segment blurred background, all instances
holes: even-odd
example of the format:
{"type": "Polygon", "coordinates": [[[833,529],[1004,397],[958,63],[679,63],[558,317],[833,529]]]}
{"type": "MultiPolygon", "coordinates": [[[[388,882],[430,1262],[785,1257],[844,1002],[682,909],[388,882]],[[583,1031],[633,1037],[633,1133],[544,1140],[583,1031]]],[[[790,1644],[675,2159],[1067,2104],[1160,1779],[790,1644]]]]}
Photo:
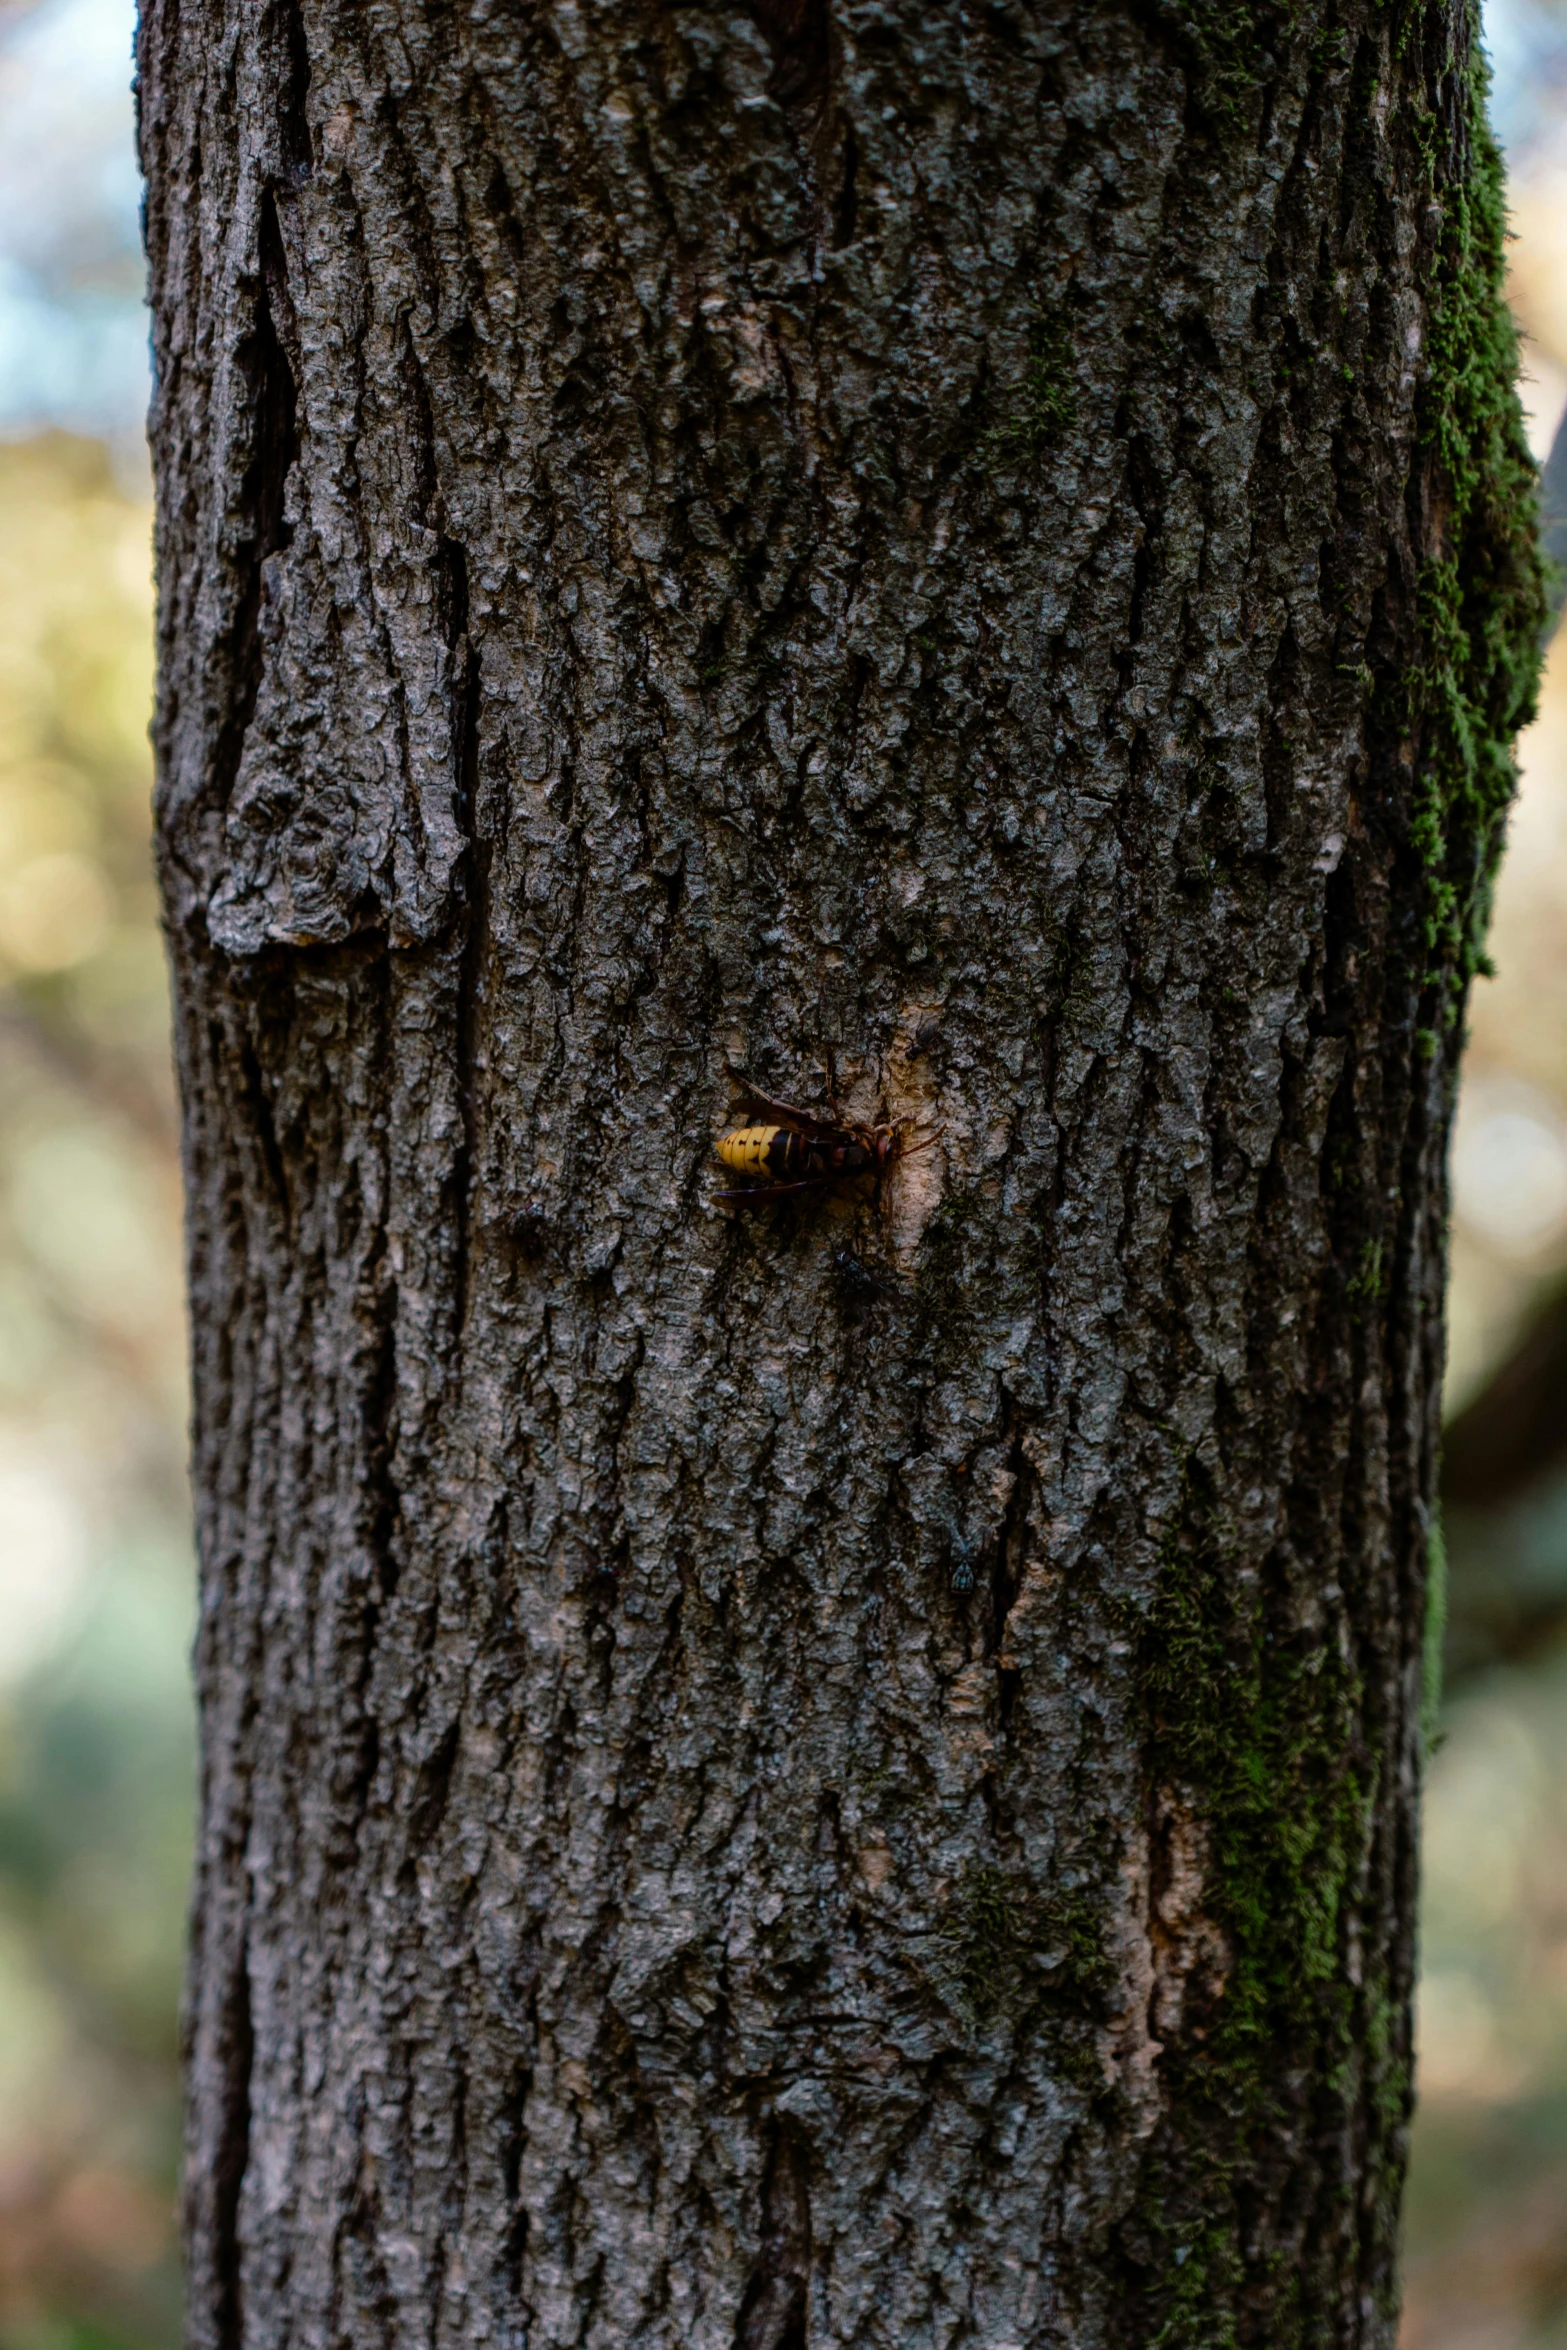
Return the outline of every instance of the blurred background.
{"type": "MultiPolygon", "coordinates": [[[[172,2221],[177,2139],[176,2014],[193,1780],[179,1218],[163,975],[148,861],[149,499],[142,431],[147,375],[130,92],[131,0],[0,0],[0,2350],[174,2350],[180,2320],[172,2221]]],[[[1451,1569],[1447,1691],[1428,1793],[1420,2030],[1422,2100],[1410,2183],[1405,2350],[1567,2350],[1567,629],[1547,670],[1496,906],[1493,977],[1478,987],[1457,1137],[1446,1522],[1451,1569]]],[[[1567,403],[1567,0],[1487,0],[1495,115],[1512,167],[1514,307],[1524,329],[1530,431],[1543,462],[1567,403]]]]}
{"type": "Polygon", "coordinates": [[[193,1780],[186,1660],[193,1611],[186,1501],[179,1217],[163,972],[148,859],[150,637],[149,494],[142,431],[148,373],[130,94],[130,0],[0,0],[0,2350],[174,2350],[180,2322],[172,2217],[177,2139],[176,2014],[193,1780]]]}

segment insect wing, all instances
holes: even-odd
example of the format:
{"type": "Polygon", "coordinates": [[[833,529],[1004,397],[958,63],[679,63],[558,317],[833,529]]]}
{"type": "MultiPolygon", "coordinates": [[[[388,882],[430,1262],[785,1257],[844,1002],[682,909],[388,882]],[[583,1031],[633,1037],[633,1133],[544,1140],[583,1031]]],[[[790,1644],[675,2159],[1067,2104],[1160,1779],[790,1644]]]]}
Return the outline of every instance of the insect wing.
{"type": "Polygon", "coordinates": [[[841,1125],[820,1118],[808,1111],[765,1094],[738,1071],[730,1068],[728,1074],[735,1089],[750,1103],[776,1119],[787,1122],[812,1139],[823,1140],[843,1138],[846,1132],[841,1125]]]}
{"type": "Polygon", "coordinates": [[[814,1176],[791,1182],[751,1185],[740,1189],[717,1192],[713,1196],[717,1201],[748,1205],[758,1205],[790,1195],[806,1192],[817,1192],[830,1188],[833,1181],[832,1176],[814,1176]]]}

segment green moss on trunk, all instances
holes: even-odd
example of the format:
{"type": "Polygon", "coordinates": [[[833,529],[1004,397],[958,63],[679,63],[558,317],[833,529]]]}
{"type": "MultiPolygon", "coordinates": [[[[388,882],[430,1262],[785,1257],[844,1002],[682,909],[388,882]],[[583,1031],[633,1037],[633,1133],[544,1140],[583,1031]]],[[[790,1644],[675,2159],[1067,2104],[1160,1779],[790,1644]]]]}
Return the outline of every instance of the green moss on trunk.
{"type": "Polygon", "coordinates": [[[1506,218],[1503,162],[1486,118],[1487,67],[1472,23],[1456,154],[1441,162],[1434,134],[1419,141],[1443,220],[1429,315],[1421,425],[1432,548],[1418,585],[1419,658],[1404,685],[1404,720],[1416,764],[1411,837],[1426,879],[1426,947],[1443,1023],[1457,1020],[1468,980],[1481,968],[1494,877],[1515,780],[1514,737],[1534,713],[1546,595],[1538,541],[1537,472],[1527,445],[1516,387],[1518,338],[1504,297],[1506,218]]]}
{"type": "Polygon", "coordinates": [[[1165,2350],[1208,2350],[1249,2338],[1232,2303],[1247,2276],[1244,2210],[1269,2153],[1287,2133],[1289,2105],[1305,2078],[1352,2102],[1362,2068],[1381,2065],[1373,2095],[1403,2109],[1408,2073],[1373,2011],[1388,2004],[1379,1984],[1353,1982],[1343,1963],[1341,1923],[1346,1894],[1366,1852],[1375,1792],[1360,1732],[1362,1692],[1354,1662],[1334,1644],[1271,1624],[1256,1578],[1245,1578],[1208,1477],[1194,1460],[1186,1469],[1181,1511],[1166,1536],[1156,1602],[1136,1634],[1136,1678],[1150,1782],[1211,1823],[1206,1907],[1226,1936],[1228,1971],[1205,2031],[1184,2035],[1165,2054],[1167,2110],[1180,2120],[1153,2140],[1137,2209],[1124,2234],[1132,2264],[1147,2275],[1147,2340],[1165,2350]]]}
{"type": "MultiPolygon", "coordinates": [[[[1277,2350],[1320,2338],[1307,2315],[1331,2296],[1332,2245],[1393,2230],[1411,2093],[1405,1981],[1394,1982],[1346,1926],[1372,1855],[1381,1755],[1392,1751],[1365,1660],[1335,1629],[1337,1614],[1287,1598],[1270,1561],[1258,1573],[1224,1512],[1230,1475],[1189,1460],[1150,1612],[1127,1611],[1149,1789],[1208,1823],[1207,1910],[1225,1936],[1228,1972],[1199,2029],[1185,2029],[1162,2057],[1166,2116],[1146,2148],[1135,2209],[1121,2232],[1129,2271],[1128,2338],[1166,2350],[1212,2350],[1256,2339],[1259,2280],[1248,2250],[1259,2199],[1289,2194],[1276,2169],[1279,2148],[1329,2129],[1335,2111],[1365,2117],[1360,2171],[1321,2191],[1302,2232],[1299,2272],[1266,2282],[1267,2340],[1277,2350]]],[[[1412,497],[1426,553],[1390,647],[1368,681],[1374,727],[1406,787],[1402,837],[1415,855],[1423,935],[1412,958],[1429,1053],[1452,1032],[1478,968],[1515,774],[1514,736],[1533,713],[1544,608],[1533,466],[1516,393],[1517,339],[1504,296],[1505,208],[1502,163],[1485,117],[1486,71],[1474,23],[1455,57],[1449,15],[1429,8],[1412,17],[1385,57],[1416,170],[1440,213],[1431,268],[1412,497]]],[[[1343,1289],[1359,1357],[1385,1311],[1391,1261],[1375,1236],[1354,1240],[1352,1210],[1340,1200],[1351,1274],[1343,1289]]],[[[1424,1726],[1428,1740],[1441,1616],[1440,1538],[1431,1536],[1424,1726]]],[[[1394,2323],[1390,2278],[1379,2324],[1394,2323]]]]}

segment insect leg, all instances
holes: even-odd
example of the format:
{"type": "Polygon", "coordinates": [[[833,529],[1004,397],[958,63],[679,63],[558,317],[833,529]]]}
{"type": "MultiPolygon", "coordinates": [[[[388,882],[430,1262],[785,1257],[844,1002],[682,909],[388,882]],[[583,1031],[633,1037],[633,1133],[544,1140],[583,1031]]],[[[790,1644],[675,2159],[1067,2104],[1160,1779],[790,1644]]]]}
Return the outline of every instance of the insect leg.
{"type": "Polygon", "coordinates": [[[759,1203],[806,1191],[821,1191],[831,1187],[832,1178],[810,1177],[799,1181],[751,1186],[742,1189],[717,1192],[713,1196],[715,1200],[745,1204],[759,1203]]]}
{"type": "Polygon", "coordinates": [[[730,1067],[727,1072],[736,1090],[757,1107],[772,1114],[774,1118],[788,1121],[809,1136],[821,1139],[839,1131],[835,1124],[797,1106],[766,1095],[740,1072],[730,1067]]]}

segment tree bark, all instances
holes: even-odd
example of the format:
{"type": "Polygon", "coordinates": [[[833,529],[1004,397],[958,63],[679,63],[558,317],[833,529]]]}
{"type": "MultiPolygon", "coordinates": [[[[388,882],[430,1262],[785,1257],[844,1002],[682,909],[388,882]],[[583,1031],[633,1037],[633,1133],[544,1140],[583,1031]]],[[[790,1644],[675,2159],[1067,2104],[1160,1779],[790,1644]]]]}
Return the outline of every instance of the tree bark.
{"type": "Polygon", "coordinates": [[[752,0],[751,12],[601,0],[148,0],[139,45],[158,383],[161,842],[189,1176],[204,1775],[188,2013],[191,2332],[195,2345],[831,2346],[1388,2344],[1406,2117],[1424,1610],[1441,1352],[1444,1145],[1460,1022],[1543,616],[1500,273],[1502,208],[1466,8],[1165,0],[752,0]],[[851,1107],[941,1133],[870,1196],[743,1213],[713,1197],[728,1064],[811,1101],[831,1054],[851,1107]]]}

